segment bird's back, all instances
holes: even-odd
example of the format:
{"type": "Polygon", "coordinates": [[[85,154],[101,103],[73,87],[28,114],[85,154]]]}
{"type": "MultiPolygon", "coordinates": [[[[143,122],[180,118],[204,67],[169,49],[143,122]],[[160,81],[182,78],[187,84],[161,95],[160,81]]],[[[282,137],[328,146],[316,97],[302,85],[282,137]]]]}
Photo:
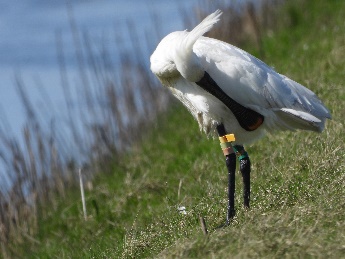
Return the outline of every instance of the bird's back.
{"type": "Polygon", "coordinates": [[[244,106],[252,109],[264,115],[266,120],[265,124],[268,130],[275,129],[287,129],[291,130],[298,129],[321,131],[324,127],[325,119],[331,117],[329,112],[317,96],[310,90],[285,76],[280,74],[260,60],[251,55],[243,50],[221,41],[205,37],[200,37],[193,46],[193,50],[200,59],[205,69],[222,89],[229,96],[244,106]]]}

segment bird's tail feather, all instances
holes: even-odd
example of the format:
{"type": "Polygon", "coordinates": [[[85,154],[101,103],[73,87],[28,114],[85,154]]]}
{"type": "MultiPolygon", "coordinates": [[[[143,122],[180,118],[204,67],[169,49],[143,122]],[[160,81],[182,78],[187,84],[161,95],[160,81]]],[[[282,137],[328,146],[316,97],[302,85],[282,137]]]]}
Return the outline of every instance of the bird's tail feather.
{"type": "Polygon", "coordinates": [[[309,113],[304,112],[286,108],[285,108],[274,111],[276,114],[286,127],[291,130],[299,129],[304,130],[309,130],[318,132],[322,132],[324,128],[325,119],[320,119],[314,116],[309,113]]]}

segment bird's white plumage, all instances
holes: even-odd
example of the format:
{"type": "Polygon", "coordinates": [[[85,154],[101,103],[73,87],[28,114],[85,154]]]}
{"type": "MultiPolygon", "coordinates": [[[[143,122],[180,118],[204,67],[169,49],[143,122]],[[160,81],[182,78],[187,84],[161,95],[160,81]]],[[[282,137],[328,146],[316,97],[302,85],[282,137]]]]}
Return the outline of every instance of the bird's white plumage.
{"type": "Polygon", "coordinates": [[[188,109],[197,120],[201,129],[208,134],[214,133],[217,123],[223,123],[227,131],[236,135],[236,143],[241,144],[250,143],[263,135],[266,131],[271,132],[275,130],[293,130],[297,129],[317,131],[322,132],[326,118],[330,118],[330,113],[314,93],[300,84],[278,73],[266,64],[243,50],[221,41],[201,36],[210,29],[219,19],[221,12],[217,11],[207,17],[196,27],[190,32],[184,31],[174,32],[165,37],[159,44],[151,57],[151,69],[157,76],[188,109]],[[240,126],[232,112],[218,99],[204,90],[195,83],[201,79],[206,71],[224,92],[238,103],[263,115],[265,119],[263,124],[257,129],[253,131],[246,131],[240,126]]]}

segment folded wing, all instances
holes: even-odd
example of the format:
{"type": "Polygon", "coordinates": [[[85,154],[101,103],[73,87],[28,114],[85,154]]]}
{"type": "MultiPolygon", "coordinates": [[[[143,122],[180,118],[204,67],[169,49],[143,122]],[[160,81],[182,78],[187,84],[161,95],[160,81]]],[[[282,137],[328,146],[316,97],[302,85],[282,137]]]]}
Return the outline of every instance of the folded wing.
{"type": "Polygon", "coordinates": [[[245,107],[255,110],[265,116],[266,126],[272,129],[287,129],[292,130],[297,129],[310,130],[319,132],[323,130],[326,118],[331,118],[329,111],[315,94],[310,90],[285,76],[278,73],[273,69],[258,59],[246,52],[229,44],[213,39],[201,36],[195,44],[193,50],[200,59],[205,69],[221,88],[225,93],[245,107]]]}

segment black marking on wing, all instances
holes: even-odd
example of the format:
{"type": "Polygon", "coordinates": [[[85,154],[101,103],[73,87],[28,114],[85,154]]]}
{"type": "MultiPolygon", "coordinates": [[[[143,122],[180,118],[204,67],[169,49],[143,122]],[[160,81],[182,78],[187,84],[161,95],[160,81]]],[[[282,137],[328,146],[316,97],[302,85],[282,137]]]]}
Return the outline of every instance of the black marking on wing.
{"type": "Polygon", "coordinates": [[[264,116],[250,109],[243,106],[234,100],[225,93],[217,84],[211,77],[206,71],[204,77],[199,81],[195,83],[214,96],[222,102],[229,108],[236,118],[239,123],[241,127],[247,131],[254,131],[262,124],[264,120],[264,116]]]}

